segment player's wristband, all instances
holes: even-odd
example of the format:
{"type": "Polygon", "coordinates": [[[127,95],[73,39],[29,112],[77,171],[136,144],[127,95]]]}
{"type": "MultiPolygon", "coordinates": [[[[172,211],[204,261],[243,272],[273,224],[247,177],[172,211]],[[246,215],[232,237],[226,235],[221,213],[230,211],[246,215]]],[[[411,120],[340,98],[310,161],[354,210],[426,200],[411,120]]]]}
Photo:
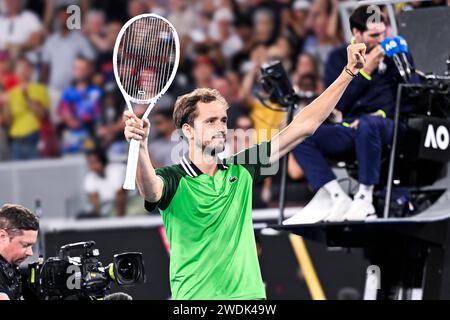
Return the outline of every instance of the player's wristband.
{"type": "Polygon", "coordinates": [[[358,75],[356,74],[354,74],[349,68],[345,67],[344,70],[345,72],[354,78],[358,75]]]}

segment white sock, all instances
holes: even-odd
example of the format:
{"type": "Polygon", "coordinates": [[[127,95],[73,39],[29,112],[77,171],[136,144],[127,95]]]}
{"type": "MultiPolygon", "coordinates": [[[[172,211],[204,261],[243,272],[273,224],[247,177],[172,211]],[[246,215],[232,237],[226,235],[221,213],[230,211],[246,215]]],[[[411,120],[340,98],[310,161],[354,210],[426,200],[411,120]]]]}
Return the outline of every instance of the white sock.
{"type": "Polygon", "coordinates": [[[373,190],[374,186],[372,185],[368,185],[360,184],[359,189],[357,193],[354,197],[354,199],[358,199],[366,201],[372,203],[373,199],[373,190]]]}
{"type": "Polygon", "coordinates": [[[340,185],[336,179],[333,180],[327,183],[322,187],[330,194],[332,201],[336,201],[339,198],[343,196],[347,196],[347,195],[340,185]]]}

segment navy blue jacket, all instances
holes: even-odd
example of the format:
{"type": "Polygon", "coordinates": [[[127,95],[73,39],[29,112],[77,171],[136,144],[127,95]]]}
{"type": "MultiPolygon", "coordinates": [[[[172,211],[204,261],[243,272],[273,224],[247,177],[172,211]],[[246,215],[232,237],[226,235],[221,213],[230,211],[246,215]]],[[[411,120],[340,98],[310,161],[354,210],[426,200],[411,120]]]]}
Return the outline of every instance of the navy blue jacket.
{"type": "MultiPolygon", "coordinates": [[[[337,107],[343,114],[344,118],[349,119],[353,118],[376,111],[380,109],[384,111],[389,118],[393,118],[398,84],[401,83],[401,78],[392,59],[385,57],[384,60],[386,67],[384,74],[380,74],[376,69],[371,75],[372,80],[368,80],[360,74],[351,82],[338,103],[337,107]]],[[[332,84],[336,78],[340,75],[347,62],[347,51],[345,46],[338,48],[331,52],[326,63],[324,79],[326,87],[332,84]]],[[[412,66],[413,65],[411,55],[407,56],[412,66]]]]}

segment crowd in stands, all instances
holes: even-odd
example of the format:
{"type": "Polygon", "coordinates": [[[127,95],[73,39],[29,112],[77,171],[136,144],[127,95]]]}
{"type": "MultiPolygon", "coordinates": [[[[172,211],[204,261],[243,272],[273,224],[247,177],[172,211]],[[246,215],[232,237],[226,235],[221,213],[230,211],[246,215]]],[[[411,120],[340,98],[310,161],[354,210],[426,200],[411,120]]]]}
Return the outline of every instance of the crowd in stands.
{"type": "MultiPolygon", "coordinates": [[[[177,75],[170,89],[159,102],[150,116],[152,127],[149,150],[155,167],[169,165],[175,161],[172,151],[177,139],[173,136],[174,126],[171,116],[174,103],[177,97],[199,87],[216,88],[230,103],[228,128],[265,130],[280,129],[285,123],[285,113],[265,107],[257,97],[257,82],[261,65],[270,60],[280,60],[297,91],[309,91],[319,94],[325,89],[324,72],[330,52],[346,43],[339,15],[339,0],[87,0],[0,0],[0,161],[9,161],[64,157],[74,154],[86,153],[92,171],[108,164],[108,160],[92,150],[102,150],[108,159],[126,159],[128,145],[123,136],[122,114],[126,105],[114,78],[112,58],[114,43],[122,25],[130,18],[140,14],[153,12],[168,18],[178,31],[181,45],[181,58],[177,75]],[[79,12],[80,27],[67,22],[76,21],[79,12]]],[[[425,6],[446,5],[448,1],[434,0],[430,2],[415,2],[397,5],[397,11],[425,6]]],[[[256,136],[254,140],[237,144],[238,135],[229,140],[228,152],[239,151],[237,146],[252,144],[271,137],[256,136]]],[[[302,169],[290,161],[289,175],[302,178],[302,169]]],[[[94,193],[96,179],[91,175],[86,183],[87,192],[94,193]]],[[[261,198],[270,200],[269,181],[261,198]]],[[[122,202],[117,201],[117,212],[124,215],[122,202]]],[[[138,115],[145,111],[146,105],[135,110],[138,115]]],[[[111,199],[111,194],[104,194],[105,198],[111,199]]]]}

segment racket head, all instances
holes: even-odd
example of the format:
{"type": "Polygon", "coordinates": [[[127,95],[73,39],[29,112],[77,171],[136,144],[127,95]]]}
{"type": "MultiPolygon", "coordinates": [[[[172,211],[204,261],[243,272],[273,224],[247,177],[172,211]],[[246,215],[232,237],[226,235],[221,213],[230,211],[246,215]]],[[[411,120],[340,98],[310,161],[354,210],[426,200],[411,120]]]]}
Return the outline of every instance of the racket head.
{"type": "Polygon", "coordinates": [[[121,29],[116,40],[113,53],[113,66],[115,78],[119,88],[126,100],[138,104],[146,104],[155,103],[169,88],[176,74],[178,67],[180,55],[180,47],[179,38],[175,28],[167,19],[156,14],[149,13],[136,16],[127,21],[121,29]]]}

